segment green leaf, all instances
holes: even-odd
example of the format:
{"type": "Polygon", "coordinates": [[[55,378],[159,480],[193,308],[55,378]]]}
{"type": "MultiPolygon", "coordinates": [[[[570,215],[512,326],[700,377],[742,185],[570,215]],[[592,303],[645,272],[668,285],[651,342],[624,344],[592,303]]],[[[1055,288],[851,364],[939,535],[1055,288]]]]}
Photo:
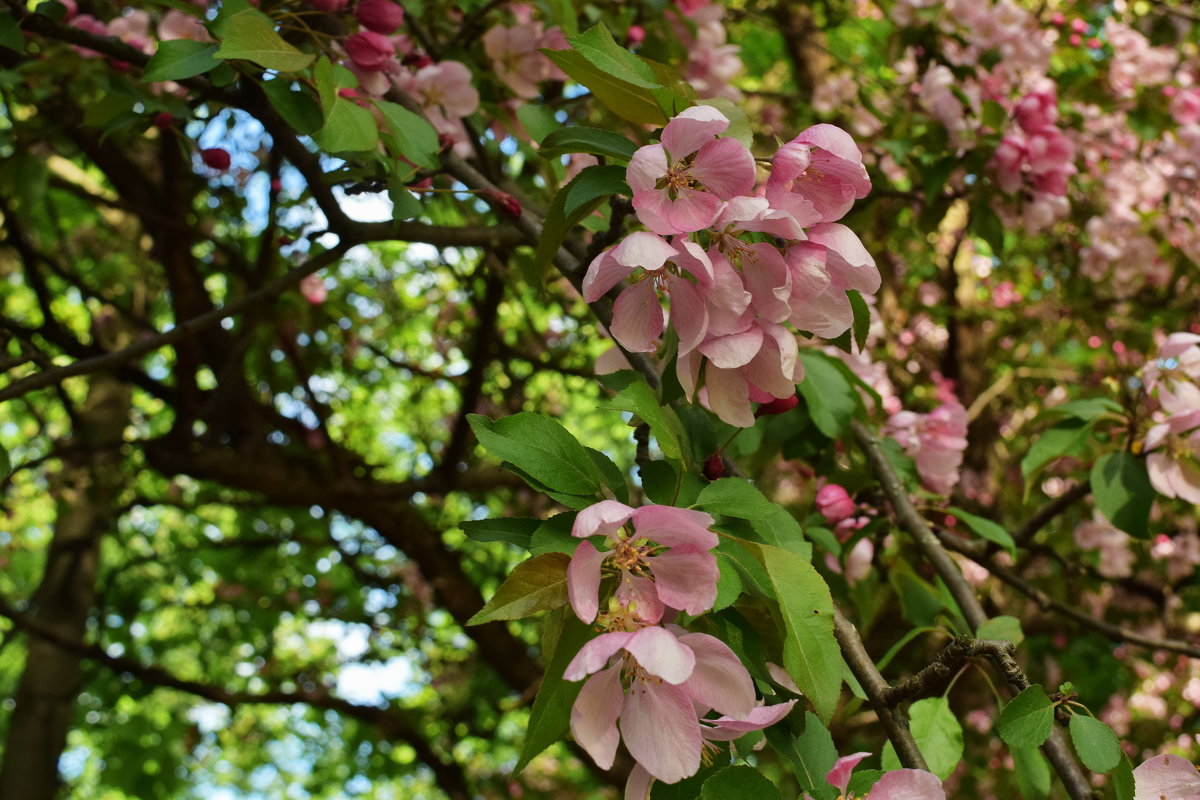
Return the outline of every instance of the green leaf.
{"type": "Polygon", "coordinates": [[[1011,747],[1010,752],[1013,758],[1020,795],[1023,800],[1045,800],[1049,795],[1052,783],[1051,768],[1038,748],[1023,748],[1011,747]]]}
{"type": "Polygon", "coordinates": [[[1090,421],[1104,414],[1124,414],[1124,409],[1119,404],[1106,398],[1083,398],[1058,405],[1045,410],[1042,415],[1062,415],[1086,421],[1090,421]]]}
{"type": "Polygon", "coordinates": [[[566,604],[568,599],[566,577],[570,556],[556,551],[533,557],[517,565],[483,608],[467,621],[465,625],[477,625],[499,620],[521,619],[541,611],[556,609],[566,604]]]}
{"type": "Polygon", "coordinates": [[[1004,707],[997,722],[997,730],[1002,740],[1012,748],[1029,748],[1040,747],[1049,735],[1054,721],[1053,706],[1041,685],[1035,684],[1025,689],[1004,707]]]}
{"type": "Polygon", "coordinates": [[[1002,257],[1004,251],[1005,235],[1004,225],[990,203],[991,193],[981,192],[977,194],[977,200],[972,204],[970,225],[973,233],[985,241],[991,249],[993,256],[1002,257]]]}
{"type": "Polygon", "coordinates": [[[25,51],[25,41],[20,29],[19,23],[11,12],[0,13],[0,48],[5,48],[20,53],[25,51]]]}
{"type": "Polygon", "coordinates": [[[653,67],[615,42],[606,27],[602,23],[568,40],[572,50],[545,50],[541,51],[571,78],[591,90],[597,99],[613,113],[629,121],[641,124],[663,125],[670,115],[690,104],[689,100],[663,87],[657,78],[653,67]]]}
{"type": "Polygon", "coordinates": [[[438,155],[440,148],[438,133],[427,120],[398,104],[387,101],[380,101],[376,104],[387,122],[389,135],[394,138],[397,153],[418,166],[435,170],[439,165],[438,155]]]}
{"type": "Polygon", "coordinates": [[[975,533],[984,539],[992,542],[1004,548],[1015,557],[1016,553],[1016,545],[1015,541],[1005,528],[994,522],[962,510],[956,507],[951,507],[947,510],[964,523],[975,533]]]}
{"type": "Polygon", "coordinates": [[[1003,106],[994,101],[989,100],[982,103],[982,121],[984,125],[997,132],[1003,130],[1008,121],[1008,113],[1003,106]]]}
{"type": "Polygon", "coordinates": [[[1116,800],[1135,800],[1135,782],[1132,765],[1127,757],[1123,757],[1116,767],[1112,770],[1111,780],[1116,800]]]}
{"type": "MultiPolygon", "coordinates": [[[[730,120],[729,126],[720,136],[734,139],[750,149],[753,147],[754,134],[746,112],[741,104],[724,97],[714,97],[710,98],[697,99],[694,104],[714,107],[730,120]]],[[[667,68],[678,80],[679,72],[673,68],[667,68]]],[[[657,65],[652,62],[651,65],[658,75],[657,65]]],[[[675,113],[684,109],[680,108],[675,113]]]]}
{"type": "Polygon", "coordinates": [[[867,797],[871,789],[885,773],[883,770],[861,769],[856,769],[852,774],[847,788],[849,797],[867,797]]]}
{"type": "Polygon", "coordinates": [[[625,181],[625,168],[613,165],[601,166],[597,165],[585,168],[555,195],[544,223],[542,236],[536,249],[532,268],[539,284],[543,282],[559,246],[571,228],[613,194],[622,194],[629,196],[632,192],[625,181]]]}
{"type": "Polygon", "coordinates": [[[518,107],[516,114],[519,121],[529,135],[531,141],[540,142],[552,133],[561,129],[563,125],[556,119],[554,109],[544,105],[529,103],[524,103],[518,107]]]}
{"type": "Polygon", "coordinates": [[[1091,424],[1078,419],[1072,418],[1050,427],[1036,440],[1020,464],[1022,476],[1027,482],[1043,467],[1058,458],[1065,456],[1080,457],[1087,452],[1087,442],[1091,429],[1091,424]]]}
{"type": "Polygon", "coordinates": [[[558,636],[532,709],[521,754],[513,771],[514,777],[536,756],[552,744],[565,738],[569,728],[570,710],[584,682],[565,681],[562,677],[566,667],[591,636],[590,628],[564,609],[560,614],[562,629],[558,636]]]}
{"type": "Polygon", "coordinates": [[[583,56],[592,65],[615,78],[639,87],[649,89],[660,88],[651,69],[633,54],[617,43],[605,25],[601,23],[568,40],[573,50],[583,56]]]}
{"type": "Polygon", "coordinates": [[[848,432],[851,421],[862,402],[856,391],[840,370],[830,363],[830,357],[815,351],[802,349],[798,356],[805,369],[804,379],[798,386],[798,390],[806,402],[809,413],[817,429],[830,438],[838,438],[848,432]]]}
{"type": "MultiPolygon", "coordinates": [[[[932,697],[915,701],[909,708],[910,730],[932,773],[944,780],[954,771],[963,756],[963,735],[962,728],[945,697],[932,697]]],[[[883,751],[882,766],[885,771],[899,769],[901,765],[893,746],[888,742],[883,751]]]]}
{"type": "Polygon", "coordinates": [[[1072,742],[1077,753],[1086,768],[1094,772],[1105,773],[1118,766],[1124,755],[1116,734],[1104,723],[1086,714],[1076,713],[1070,718],[1069,729],[1072,742]]]}
{"type": "Polygon", "coordinates": [[[305,90],[292,90],[287,79],[274,79],[263,83],[262,88],[272,106],[288,125],[301,135],[310,135],[321,129],[326,122],[319,103],[305,90]]]}
{"type": "Polygon", "coordinates": [[[273,22],[270,17],[252,8],[247,8],[227,18],[224,23],[220,46],[214,56],[228,60],[236,59],[250,61],[264,68],[285,72],[295,72],[309,65],[315,59],[312,54],[304,53],[287,42],[275,31],[273,22]]]}
{"type": "Polygon", "coordinates": [[[530,540],[529,549],[532,555],[538,555],[555,552],[572,555],[579,544],[580,540],[572,536],[571,531],[577,514],[570,512],[565,512],[554,516],[544,521],[534,532],[530,540]]]}
{"type": "Polygon", "coordinates": [[[657,396],[642,374],[629,370],[624,370],[599,378],[606,387],[617,392],[615,397],[602,403],[606,407],[631,412],[648,425],[664,455],[671,459],[690,461],[690,451],[684,449],[685,433],[682,424],[672,407],[660,405],[657,396]]]}
{"type": "Polygon", "coordinates": [[[392,203],[392,216],[394,220],[404,220],[411,219],[421,214],[424,208],[419,198],[413,195],[407,188],[400,177],[393,175],[388,182],[388,196],[392,203]]]}
{"type": "Polygon", "coordinates": [[[554,158],[565,154],[587,153],[628,162],[638,146],[624,136],[611,131],[592,127],[572,126],[553,131],[540,142],[538,153],[545,158],[554,158]]]}
{"type": "Polygon", "coordinates": [[[181,80],[202,74],[220,65],[221,61],[214,57],[218,46],[208,42],[200,42],[187,39],[161,41],[155,53],[147,63],[142,75],[142,80],[148,82],[173,81],[181,80]]]}
{"type": "Polygon", "coordinates": [[[374,148],[378,140],[378,133],[374,116],[366,109],[349,100],[338,97],[329,113],[325,125],[312,136],[317,144],[328,152],[335,153],[368,151],[374,148]]]}
{"type": "Polygon", "coordinates": [[[764,542],[786,549],[800,556],[807,561],[812,561],[812,544],[805,538],[804,530],[788,510],[777,504],[772,503],[775,512],[768,516],[750,520],[750,525],[764,542]]]}
{"type": "Polygon", "coordinates": [[[695,505],[706,511],[713,512],[726,516],[750,520],[764,519],[774,516],[781,508],[768,500],[759,490],[743,478],[728,477],[720,479],[706,486],[701,492],[695,505]]]}
{"type": "Polygon", "coordinates": [[[833,632],[833,605],[828,586],[809,562],[791,551],[769,545],[745,543],[746,548],[755,553],[768,574],[785,624],[786,634],[783,656],[785,669],[812,704],[818,716],[824,721],[831,719],[840,696],[842,660],[839,647],[833,632]]]}
{"type": "Polygon", "coordinates": [[[826,781],[826,776],[837,760],[838,754],[830,733],[812,711],[805,711],[803,729],[793,736],[782,724],[766,729],[766,737],[774,749],[784,755],[792,767],[802,791],[819,800],[835,797],[835,792],[826,781]]]}
{"type": "Polygon", "coordinates": [[[855,342],[860,353],[865,350],[870,324],[870,309],[860,293],[856,290],[845,290],[853,312],[852,330],[855,342]]]}
{"type": "Polygon", "coordinates": [[[586,449],[604,486],[611,490],[613,498],[623,503],[628,503],[628,484],[625,476],[609,456],[601,451],[588,447],[586,449]]]}
{"type": "Polygon", "coordinates": [[[327,118],[338,98],[333,66],[330,60],[322,55],[315,64],[313,72],[313,79],[316,86],[323,113],[327,118]]]}
{"type": "Polygon", "coordinates": [[[1098,459],[1091,472],[1091,485],[1096,506],[1114,526],[1137,538],[1147,538],[1150,509],[1155,495],[1144,463],[1126,451],[1107,454],[1098,459]]]}
{"type": "Polygon", "coordinates": [[[493,455],[510,462],[550,489],[574,495],[593,495],[600,490],[600,481],[595,467],[583,446],[556,421],[533,413],[524,412],[494,421],[482,415],[473,414],[468,416],[469,422],[481,444],[493,455]]]}
{"type": "Polygon", "coordinates": [[[717,595],[711,612],[717,612],[732,605],[738,598],[743,590],[743,584],[735,565],[725,553],[717,553],[716,558],[719,571],[717,583],[717,595]]]}
{"type": "Polygon", "coordinates": [[[980,626],[975,633],[976,638],[981,639],[999,640],[1008,641],[1018,645],[1024,641],[1024,636],[1020,621],[1016,617],[1005,615],[990,618],[980,626]]]}
{"type": "Polygon", "coordinates": [[[744,765],[735,765],[723,769],[707,779],[702,785],[701,796],[702,800],[743,800],[748,797],[757,800],[779,800],[781,796],[778,788],[754,768],[744,765]]]}
{"type": "Polygon", "coordinates": [[[458,525],[470,539],[480,542],[502,541],[525,548],[529,547],[532,535],[542,524],[542,520],[530,518],[510,517],[502,517],[481,520],[465,521],[458,525]]]}

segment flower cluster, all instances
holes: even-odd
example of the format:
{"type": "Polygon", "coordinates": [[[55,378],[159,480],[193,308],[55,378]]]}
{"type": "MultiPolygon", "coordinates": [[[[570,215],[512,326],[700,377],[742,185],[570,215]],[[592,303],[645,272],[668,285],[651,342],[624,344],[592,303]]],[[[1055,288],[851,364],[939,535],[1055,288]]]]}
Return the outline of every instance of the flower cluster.
{"type": "Polygon", "coordinates": [[[1032,231],[1044,229],[1067,213],[1067,179],[1077,171],[1073,163],[1075,155],[1074,143],[1056,126],[1058,107],[1053,84],[1026,95],[1012,108],[1018,130],[1008,133],[997,147],[992,163],[997,185],[1008,194],[1022,194],[1025,199],[1025,226],[1032,231]]]}
{"type": "Polygon", "coordinates": [[[631,280],[615,302],[611,333],[625,349],[635,352],[654,352],[669,320],[660,300],[669,299],[670,323],[678,337],[677,377],[690,396],[702,381],[708,405],[724,421],[743,428],[755,424],[751,404],[791,397],[802,375],[795,336],[787,326],[832,338],[847,330],[854,319],[847,289],[869,294],[879,289],[880,276],[872,258],[852,230],[836,222],[871,188],[861,154],[850,135],[833,125],[815,124],[777,151],[764,186],[758,186],[755,158],[739,140],[722,136],[730,125],[728,118],[711,106],[697,106],[680,113],[664,127],[660,142],[638,149],[626,170],[638,219],[651,231],[635,233],[602,253],[590,264],[583,286],[585,300],[593,302],[624,279],[631,280]]]}
{"type": "Polygon", "coordinates": [[[1155,489],[1167,497],[1175,497],[1200,505],[1200,335],[1184,332],[1169,335],[1160,348],[1157,357],[1144,366],[1142,375],[1147,393],[1155,397],[1161,406],[1160,421],[1147,432],[1144,443],[1150,480],[1155,489]]]}
{"type": "Polygon", "coordinates": [[[677,611],[695,615],[711,609],[716,598],[717,566],[712,550],[719,540],[709,528],[715,520],[704,512],[654,505],[632,508],[616,501],[603,501],[579,512],[571,533],[581,539],[567,570],[570,605],[582,622],[595,623],[603,632],[585,645],[564,670],[565,680],[586,680],[571,711],[571,730],[577,741],[602,768],[611,768],[621,738],[637,762],[630,786],[646,786],[651,778],[672,784],[698,771],[705,741],[726,741],[777,722],[789,712],[795,701],[766,707],[757,701],[751,676],[730,648],[714,637],[660,622],[677,611]],[[599,593],[605,569],[617,577],[617,589],[601,613],[599,593]],[[586,537],[603,536],[609,549],[600,550],[586,537]],[[722,716],[707,720],[711,710],[722,716]]]}
{"type": "Polygon", "coordinates": [[[889,417],[885,431],[887,435],[895,439],[915,461],[918,473],[927,489],[940,494],[949,494],[959,480],[959,472],[967,442],[967,412],[959,402],[954,401],[941,404],[928,415],[904,410],[889,417]]]}

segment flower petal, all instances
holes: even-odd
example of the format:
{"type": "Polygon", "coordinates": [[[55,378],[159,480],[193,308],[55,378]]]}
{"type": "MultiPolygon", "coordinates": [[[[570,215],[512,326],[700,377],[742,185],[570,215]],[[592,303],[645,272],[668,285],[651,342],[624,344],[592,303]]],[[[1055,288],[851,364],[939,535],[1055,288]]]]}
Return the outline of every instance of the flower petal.
{"type": "Polygon", "coordinates": [[[748,428],[754,425],[755,419],[750,407],[749,390],[747,382],[736,370],[720,369],[711,364],[705,373],[705,383],[709,405],[722,421],[737,427],[748,428]]]}
{"type": "Polygon", "coordinates": [[[1141,764],[1133,771],[1135,786],[1135,800],[1195,800],[1200,797],[1200,774],[1189,760],[1176,755],[1164,754],[1153,757],[1141,764]]]}
{"type": "Polygon", "coordinates": [[[631,755],[654,777],[665,783],[674,783],[693,774],[699,769],[702,744],[700,728],[688,693],[678,686],[639,680],[635,682],[626,698],[621,714],[621,731],[631,755]]]}
{"type": "Polygon", "coordinates": [[[723,138],[708,142],[698,152],[690,174],[701,182],[706,189],[720,199],[725,200],[747,194],[753,189],[755,181],[755,164],[753,156],[743,144],[732,138],[723,138]]]}
{"type": "Polygon", "coordinates": [[[675,198],[666,209],[665,217],[668,223],[678,234],[694,232],[708,227],[716,216],[721,206],[721,200],[716,194],[685,187],[678,190],[675,198]]]}
{"type": "Polygon", "coordinates": [[[732,369],[749,363],[762,347],[763,339],[763,329],[757,325],[752,325],[746,330],[724,336],[710,338],[701,344],[699,349],[714,365],[723,369],[732,369]]]}
{"type": "Polygon", "coordinates": [[[770,706],[758,705],[742,718],[724,716],[714,720],[704,720],[702,726],[702,736],[707,739],[718,741],[732,741],[751,731],[766,728],[778,722],[788,715],[798,700],[793,700],[770,706]]]}
{"type": "Polygon", "coordinates": [[[592,261],[585,276],[582,288],[585,301],[589,303],[594,302],[602,296],[609,290],[632,273],[633,269],[620,263],[613,255],[615,248],[609,248],[603,252],[592,261]]]}
{"type": "Polygon", "coordinates": [[[567,666],[564,672],[564,680],[577,681],[604,668],[613,655],[625,648],[635,634],[621,631],[616,631],[601,634],[585,644],[567,666]]]}
{"type": "Polygon", "coordinates": [[[656,186],[658,180],[665,175],[668,167],[667,153],[661,144],[653,144],[639,148],[632,156],[628,165],[626,178],[628,183],[635,193],[650,192],[658,193],[656,186]]]}
{"type": "Polygon", "coordinates": [[[624,699],[619,668],[614,667],[600,672],[590,678],[582,687],[572,708],[570,723],[572,735],[601,769],[609,769],[613,764],[620,737],[616,722],[621,713],[624,699]]]}
{"type": "Polygon", "coordinates": [[[933,774],[923,770],[909,769],[900,769],[885,774],[875,785],[867,795],[866,800],[946,800],[946,796],[940,780],[933,774]]]}
{"type": "Polygon", "coordinates": [[[615,595],[621,605],[633,608],[638,618],[652,625],[657,625],[661,620],[665,612],[665,607],[659,596],[655,582],[646,577],[633,575],[625,571],[616,590],[615,595]]]}
{"type": "Polygon", "coordinates": [[[838,758],[834,765],[826,775],[826,783],[838,789],[841,794],[846,794],[852,771],[863,759],[872,754],[868,752],[860,752],[838,758]]]}
{"type": "Polygon", "coordinates": [[[678,160],[697,151],[727,129],[730,123],[727,117],[713,106],[696,105],[686,109],[667,123],[663,130],[661,142],[673,160],[678,160]]]}
{"type": "Polygon", "coordinates": [[[727,645],[710,635],[699,633],[690,633],[679,636],[679,641],[695,652],[695,668],[684,685],[694,701],[701,706],[714,709],[721,714],[737,718],[745,717],[754,710],[756,703],[754,684],[744,665],[727,645]]]}
{"type": "Polygon", "coordinates": [[[583,538],[595,535],[602,535],[613,538],[616,531],[632,518],[635,510],[626,505],[614,500],[606,500],[594,504],[580,511],[576,518],[572,528],[572,535],[578,538],[583,538]]]}
{"type": "Polygon", "coordinates": [[[715,603],[719,573],[715,556],[707,550],[699,550],[688,547],[673,547],[650,561],[658,598],[666,605],[693,615],[708,611],[715,603]]]}
{"type": "Polygon", "coordinates": [[[655,626],[642,628],[632,634],[624,647],[647,673],[658,677],[668,684],[676,685],[684,682],[692,673],[695,666],[696,658],[692,650],[682,644],[674,634],[664,628],[655,626]]]}
{"type": "Polygon", "coordinates": [[[629,352],[652,352],[657,349],[657,339],[661,336],[665,323],[665,314],[652,281],[643,281],[627,288],[620,294],[613,306],[613,318],[610,331],[616,340],[629,352]]]}
{"type": "Polygon", "coordinates": [[[708,321],[708,310],[698,288],[688,280],[680,278],[672,281],[668,288],[670,295],[670,321],[679,336],[678,353],[685,354],[696,348],[703,339],[707,331],[708,321]]]}
{"type": "Polygon", "coordinates": [[[649,505],[638,508],[633,515],[633,521],[639,537],[644,537],[663,545],[670,547],[687,545],[706,550],[716,547],[719,541],[718,535],[709,529],[715,524],[714,518],[705,512],[660,505],[649,505]]]}
{"type": "Polygon", "coordinates": [[[639,231],[627,235],[613,250],[613,257],[621,264],[631,268],[639,267],[651,271],[661,270],[667,260],[675,257],[679,254],[674,247],[656,234],[643,231],[639,231]]]}
{"type": "Polygon", "coordinates": [[[568,594],[572,608],[582,622],[589,624],[595,620],[599,607],[598,595],[601,578],[601,566],[608,553],[599,551],[589,541],[583,540],[577,547],[567,568],[567,582],[568,594]]]}

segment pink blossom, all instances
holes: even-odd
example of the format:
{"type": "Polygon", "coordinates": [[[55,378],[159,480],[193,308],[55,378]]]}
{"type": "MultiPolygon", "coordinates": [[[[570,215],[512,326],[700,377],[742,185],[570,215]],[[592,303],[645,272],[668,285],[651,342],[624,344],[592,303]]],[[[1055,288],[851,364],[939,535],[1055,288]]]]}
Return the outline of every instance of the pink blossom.
{"type": "Polygon", "coordinates": [[[854,515],[857,506],[844,487],[837,484],[827,484],[818,491],[815,500],[816,508],[829,524],[834,525],[854,515]]]}
{"type": "Polygon", "coordinates": [[[611,499],[593,505],[578,513],[571,534],[584,540],[577,547],[567,571],[568,593],[572,607],[582,622],[591,623],[599,611],[599,590],[602,566],[607,564],[620,575],[615,597],[621,606],[630,607],[639,619],[655,623],[662,618],[666,607],[682,610],[690,614],[699,614],[711,608],[716,597],[717,565],[712,550],[718,542],[717,535],[708,529],[715,523],[711,516],[702,512],[657,505],[644,506],[634,509],[611,499]],[[608,537],[611,550],[599,551],[586,537],[598,535],[608,537]],[[633,531],[624,529],[631,520],[633,531]]]}
{"type": "Polygon", "coordinates": [[[862,155],[850,134],[835,126],[821,123],[810,127],[779,149],[775,156],[765,195],[773,207],[791,213],[800,225],[806,227],[817,222],[833,222],[845,215],[855,200],[866,196],[870,189],[870,181],[862,161],[862,155]]]}
{"type": "Polygon", "coordinates": [[[753,682],[738,658],[723,642],[703,633],[680,633],[660,627],[641,627],[632,631],[614,630],[588,641],[566,668],[563,679],[576,681],[590,675],[571,710],[571,730],[576,740],[603,770],[612,766],[619,741],[623,739],[633,758],[653,777],[665,783],[674,783],[695,773],[699,768],[704,737],[698,717],[711,709],[739,720],[750,716],[756,710],[753,682]]]}
{"type": "Polygon", "coordinates": [[[1157,391],[1160,404],[1169,414],[1186,413],[1191,410],[1200,409],[1200,341],[1200,335],[1184,332],[1177,332],[1169,335],[1160,347],[1156,357],[1145,364],[1142,375],[1147,392],[1157,391]]]}
{"type": "Polygon", "coordinates": [[[1149,759],[1134,769],[1135,795],[1133,800],[1197,800],[1200,796],[1200,775],[1197,770],[1188,760],[1176,755],[1162,754],[1149,759]]]}
{"type": "Polygon", "coordinates": [[[1115,527],[1097,511],[1092,520],[1080,522],[1074,530],[1074,538],[1077,545],[1083,549],[1099,551],[1100,559],[1098,570],[1102,576],[1113,578],[1127,577],[1131,575],[1135,557],[1129,546],[1130,540],[1129,536],[1115,527]]]}
{"type": "Polygon", "coordinates": [[[901,444],[909,456],[914,458],[919,475],[927,488],[939,494],[948,494],[958,482],[963,453],[966,447],[967,421],[966,409],[960,404],[956,402],[941,405],[929,414],[924,415],[902,410],[888,419],[886,433],[901,444]]]}
{"type": "Polygon", "coordinates": [[[658,291],[666,292],[672,300],[672,321],[680,337],[680,350],[685,353],[697,345],[707,330],[708,316],[701,289],[713,286],[713,268],[708,256],[696,243],[683,241],[676,247],[650,232],[633,232],[618,245],[601,253],[589,266],[583,285],[584,301],[594,302],[623,279],[636,276],[636,282],[621,292],[614,305],[611,333],[630,352],[652,352],[664,328],[666,318],[658,297],[658,291]],[[694,278],[695,283],[682,276],[685,272],[694,278]]]}
{"type": "Polygon", "coordinates": [[[1032,132],[1036,130],[1051,126],[1057,121],[1058,113],[1057,101],[1053,91],[1036,91],[1025,95],[1017,104],[1014,110],[1014,115],[1021,128],[1027,132],[1032,132]]]}
{"type": "Polygon", "coordinates": [[[992,160],[992,166],[995,172],[997,184],[1004,192],[1012,194],[1018,191],[1022,183],[1022,169],[1026,159],[1026,147],[1024,138],[1016,135],[1008,135],[1003,138],[997,147],[992,160]]]}
{"type": "Polygon", "coordinates": [[[185,39],[204,42],[211,41],[211,37],[201,21],[197,17],[173,9],[166,12],[157,27],[158,38],[162,41],[185,39]]]}
{"type": "MultiPolygon", "coordinates": [[[[863,800],[947,800],[940,779],[925,770],[901,769],[885,773],[875,784],[863,800]]],[[[848,787],[852,772],[859,762],[871,754],[866,752],[861,752],[839,758],[832,769],[827,773],[826,780],[828,784],[838,789],[841,797],[848,797],[848,787]]],[[[812,800],[806,793],[805,800],[812,800]]]]}
{"type": "Polygon", "coordinates": [[[378,72],[395,63],[395,45],[389,38],[379,33],[370,30],[357,33],[345,39],[344,46],[348,56],[358,69],[368,72],[378,72]]]}
{"type": "Polygon", "coordinates": [[[1182,125],[1194,123],[1200,120],[1200,88],[1190,88],[1179,92],[1171,99],[1170,112],[1177,122],[1182,125]]]}
{"type": "Polygon", "coordinates": [[[665,126],[660,143],[644,146],[634,153],[627,170],[627,179],[634,193],[633,205],[641,222],[656,233],[664,235],[694,232],[708,227],[715,220],[722,201],[750,192],[755,182],[754,158],[747,148],[734,139],[717,137],[729,127],[729,120],[720,112],[709,106],[695,106],[680,113],[665,126]]]}
{"type": "Polygon", "coordinates": [[[310,274],[301,280],[300,285],[300,290],[303,297],[312,305],[318,305],[324,302],[327,298],[328,293],[323,280],[318,274],[310,274]]]}
{"type": "Polygon", "coordinates": [[[1200,407],[1192,411],[1170,415],[1166,422],[1151,427],[1146,436],[1145,447],[1147,454],[1146,464],[1151,483],[1158,492],[1168,497],[1179,498],[1194,504],[1200,504],[1200,407]]]}
{"type": "Polygon", "coordinates": [[[519,98],[532,99],[539,94],[538,84],[550,79],[561,80],[566,76],[541,52],[541,48],[566,49],[567,45],[560,30],[556,28],[543,34],[541,23],[531,23],[512,27],[496,26],[487,31],[482,38],[486,54],[491,59],[497,75],[519,98]]]}

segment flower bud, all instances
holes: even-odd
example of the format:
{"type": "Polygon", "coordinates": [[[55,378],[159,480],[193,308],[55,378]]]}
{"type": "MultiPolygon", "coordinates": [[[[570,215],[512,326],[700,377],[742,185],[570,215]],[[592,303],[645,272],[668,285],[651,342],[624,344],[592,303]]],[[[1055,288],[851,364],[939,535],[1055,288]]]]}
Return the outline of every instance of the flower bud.
{"type": "Polygon", "coordinates": [[[227,170],[231,165],[231,157],[228,151],[222,148],[209,148],[201,150],[201,157],[204,164],[214,170],[223,171],[227,170]]]}
{"type": "Polygon", "coordinates": [[[815,502],[817,511],[832,525],[836,525],[844,520],[853,516],[857,507],[844,487],[836,484],[827,484],[818,491],[815,502]]]}
{"type": "Polygon", "coordinates": [[[720,453],[712,453],[705,461],[703,467],[703,474],[706,479],[710,481],[714,481],[724,476],[725,468],[723,458],[720,453]]]}
{"type": "Polygon", "coordinates": [[[345,50],[350,58],[359,69],[368,72],[381,71],[395,58],[395,46],[387,37],[372,31],[362,31],[347,38],[344,44],[345,50]]]}
{"type": "Polygon", "coordinates": [[[769,402],[761,404],[757,411],[756,416],[775,415],[782,414],[792,409],[798,404],[799,400],[798,396],[794,395],[786,398],[774,399],[769,402]]]}
{"type": "Polygon", "coordinates": [[[316,10],[325,13],[331,13],[338,12],[344,9],[349,0],[310,0],[311,6],[316,10]]]}
{"type": "Polygon", "coordinates": [[[361,0],[356,11],[356,16],[360,24],[368,30],[385,35],[394,33],[401,25],[404,19],[404,9],[391,0],[361,0]]]}

